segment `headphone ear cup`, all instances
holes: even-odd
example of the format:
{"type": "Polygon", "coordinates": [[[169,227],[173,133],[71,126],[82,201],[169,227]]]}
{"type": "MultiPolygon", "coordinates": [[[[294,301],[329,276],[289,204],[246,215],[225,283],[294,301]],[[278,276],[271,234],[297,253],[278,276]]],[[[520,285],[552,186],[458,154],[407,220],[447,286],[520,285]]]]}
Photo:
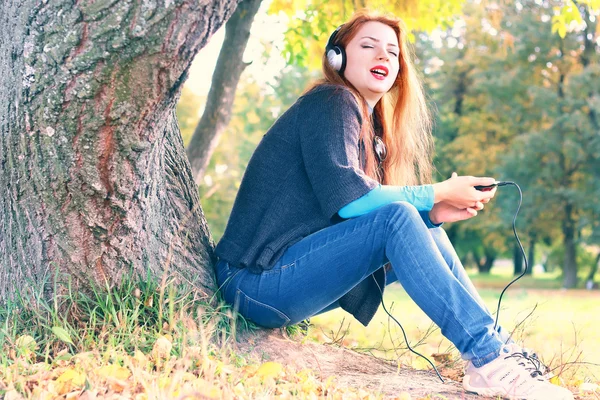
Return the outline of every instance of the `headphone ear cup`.
{"type": "Polygon", "coordinates": [[[343,48],[338,46],[332,46],[327,52],[327,58],[332,68],[341,74],[344,72],[346,65],[346,56],[345,52],[343,48]]]}
{"type": "Polygon", "coordinates": [[[334,45],[335,39],[338,32],[342,27],[344,25],[339,25],[335,30],[330,36],[327,43],[326,48],[326,55],[329,63],[332,68],[340,74],[344,72],[346,65],[346,55],[345,51],[342,47],[334,45]]]}
{"type": "Polygon", "coordinates": [[[340,71],[342,62],[341,57],[341,52],[339,47],[338,46],[334,46],[327,50],[327,58],[330,65],[335,71],[340,71]]]}

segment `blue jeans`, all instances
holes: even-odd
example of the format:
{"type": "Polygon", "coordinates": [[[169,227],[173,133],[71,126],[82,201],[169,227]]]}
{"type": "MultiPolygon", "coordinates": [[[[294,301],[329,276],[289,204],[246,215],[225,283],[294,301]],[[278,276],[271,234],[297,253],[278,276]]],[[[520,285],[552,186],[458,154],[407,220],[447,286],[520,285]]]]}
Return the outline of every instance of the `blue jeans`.
{"type": "Polygon", "coordinates": [[[231,304],[245,317],[264,327],[280,327],[299,322],[309,317],[337,307],[337,300],[364,279],[389,261],[392,268],[386,277],[386,283],[398,281],[413,300],[440,328],[443,335],[455,345],[463,357],[478,367],[496,358],[507,334],[493,329],[494,320],[466,273],[443,228],[428,228],[415,207],[408,202],[394,202],[358,217],[346,220],[311,234],[288,248],[272,269],[258,274],[236,268],[221,259],[216,266],[217,281],[225,301],[231,304]]]}

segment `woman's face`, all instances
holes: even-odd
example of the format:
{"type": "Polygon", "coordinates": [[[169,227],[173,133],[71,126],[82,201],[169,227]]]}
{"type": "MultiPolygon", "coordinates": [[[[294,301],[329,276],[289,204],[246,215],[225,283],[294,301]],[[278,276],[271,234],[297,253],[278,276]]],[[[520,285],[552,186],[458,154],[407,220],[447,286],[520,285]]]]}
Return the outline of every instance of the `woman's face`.
{"type": "Polygon", "coordinates": [[[399,68],[399,52],[398,41],[395,31],[389,26],[379,22],[371,21],[362,25],[355,36],[351,40],[346,47],[347,62],[344,76],[363,96],[372,108],[386,92],[390,90],[397,76],[399,68]]]}

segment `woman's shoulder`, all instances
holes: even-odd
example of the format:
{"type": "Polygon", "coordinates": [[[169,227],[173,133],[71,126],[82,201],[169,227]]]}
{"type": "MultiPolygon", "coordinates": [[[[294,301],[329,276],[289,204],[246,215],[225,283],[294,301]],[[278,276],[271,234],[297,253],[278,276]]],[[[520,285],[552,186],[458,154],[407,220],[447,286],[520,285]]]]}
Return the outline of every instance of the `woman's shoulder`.
{"type": "Polygon", "coordinates": [[[305,106],[315,106],[322,110],[326,110],[330,107],[349,107],[358,110],[358,102],[352,91],[346,86],[327,83],[317,85],[310,89],[299,98],[300,103],[305,106]]]}

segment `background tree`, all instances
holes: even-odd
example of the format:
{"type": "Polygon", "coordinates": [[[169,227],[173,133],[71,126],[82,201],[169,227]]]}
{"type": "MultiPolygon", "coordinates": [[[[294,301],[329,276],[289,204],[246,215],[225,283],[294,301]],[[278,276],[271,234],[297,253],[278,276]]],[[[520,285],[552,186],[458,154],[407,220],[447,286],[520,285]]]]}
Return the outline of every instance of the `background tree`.
{"type": "MultiPolygon", "coordinates": [[[[491,175],[503,180],[513,180],[520,184],[525,193],[523,206],[519,215],[519,229],[529,247],[530,262],[537,242],[548,242],[561,234],[565,255],[563,265],[566,288],[576,285],[577,264],[575,250],[579,239],[577,226],[585,221],[589,222],[596,206],[590,200],[597,192],[597,132],[594,124],[597,107],[598,86],[592,80],[597,74],[597,51],[589,51],[597,46],[594,38],[595,24],[589,17],[585,27],[564,31],[564,38],[556,34],[555,3],[518,2],[506,7],[467,5],[464,10],[462,29],[454,29],[454,34],[446,34],[445,44],[453,43],[438,50],[440,56],[428,58],[429,68],[436,71],[429,76],[440,111],[436,145],[445,175],[458,168],[465,174],[491,175]]],[[[504,188],[497,198],[498,214],[486,215],[485,226],[488,232],[475,230],[488,238],[500,221],[511,221],[518,197],[516,192],[504,188]]],[[[481,219],[476,219],[460,225],[465,233],[476,228],[481,219]]],[[[515,250],[515,273],[521,273],[520,252],[515,250]]],[[[512,236],[504,229],[503,235],[512,242],[512,236]]],[[[590,15],[590,10],[585,8],[581,15],[590,15]]],[[[471,242],[466,241],[470,248],[477,249],[471,242]]]]}
{"type": "Polygon", "coordinates": [[[530,87],[528,93],[528,116],[536,118],[539,123],[521,134],[506,159],[506,174],[524,182],[532,197],[541,200],[527,211],[533,221],[545,217],[559,225],[564,249],[563,274],[563,287],[574,287],[577,283],[577,246],[581,238],[578,226],[598,205],[590,201],[600,189],[596,170],[600,140],[595,115],[600,111],[599,104],[594,100],[600,94],[598,57],[596,41],[587,40],[596,30],[595,22],[588,20],[584,29],[574,30],[563,37],[551,34],[552,28],[548,20],[552,12],[551,3],[546,7],[529,7],[522,10],[533,15],[528,22],[528,28],[515,21],[514,28],[528,29],[537,32],[523,45],[518,47],[515,55],[529,60],[530,70],[536,72],[538,78],[530,87]]]}
{"type": "Polygon", "coordinates": [[[261,0],[242,0],[235,12],[225,26],[226,31],[224,41],[213,73],[212,82],[203,114],[196,127],[190,142],[187,146],[186,152],[190,161],[194,178],[197,183],[201,180],[211,155],[231,117],[232,105],[234,101],[239,80],[242,73],[249,64],[243,61],[243,56],[250,34],[252,23],[261,3],[261,0]]]}
{"type": "MultiPolygon", "coordinates": [[[[232,120],[223,135],[212,156],[199,188],[202,203],[214,240],[218,241],[223,233],[244,172],[254,150],[266,132],[276,119],[297,99],[312,80],[316,79],[317,74],[301,67],[287,66],[271,84],[261,86],[249,76],[244,76],[239,86],[239,92],[244,95],[237,96],[233,108],[232,120]]],[[[185,107],[181,102],[177,109],[185,107]]]]}

